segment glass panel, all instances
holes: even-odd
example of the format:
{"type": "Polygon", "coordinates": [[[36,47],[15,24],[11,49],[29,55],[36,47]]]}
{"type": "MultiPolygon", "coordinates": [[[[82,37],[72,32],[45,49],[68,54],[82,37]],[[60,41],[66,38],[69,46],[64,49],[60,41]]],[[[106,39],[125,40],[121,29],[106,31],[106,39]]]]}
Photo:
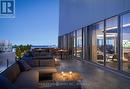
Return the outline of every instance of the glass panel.
{"type": "Polygon", "coordinates": [[[73,37],[73,32],[71,32],[70,35],[70,52],[69,50],[70,54],[71,58],[70,56],[71,59],[73,55],[73,44],[74,46],[73,37]]]}
{"type": "Polygon", "coordinates": [[[123,63],[123,70],[129,72],[130,72],[130,13],[129,13],[125,15],[124,14],[121,18],[122,22],[122,34],[121,32],[122,38],[122,49],[123,47],[122,54],[123,52],[122,57],[123,61],[122,59],[123,63]]]}
{"type": "Polygon", "coordinates": [[[59,48],[63,48],[63,36],[59,36],[59,46],[58,44],[59,48]]]}
{"type": "Polygon", "coordinates": [[[74,30],[73,35],[73,46],[74,50],[73,55],[75,58],[76,54],[76,33],[75,35],[76,32],[74,30]]]}
{"type": "Polygon", "coordinates": [[[72,37],[72,33],[69,33],[68,36],[68,52],[67,50],[68,54],[68,58],[71,59],[72,55],[72,46],[73,48],[72,42],[73,44],[72,37]]]}
{"type": "Polygon", "coordinates": [[[106,30],[105,28],[106,32],[106,64],[109,68],[110,67],[114,69],[117,69],[118,68],[118,64],[117,49],[117,44],[118,46],[117,42],[118,34],[117,35],[118,25],[118,17],[115,17],[111,18],[107,20],[106,21],[106,30]]]}
{"type": "Polygon", "coordinates": [[[92,40],[92,60],[97,63],[102,64],[104,64],[104,22],[101,22],[97,23],[94,25],[93,26],[92,40]]]}
{"type": "Polygon", "coordinates": [[[96,42],[97,50],[96,48],[97,52],[97,58],[96,62],[100,64],[104,64],[104,22],[99,22],[101,23],[97,23],[96,26],[96,42]]]}
{"type": "Polygon", "coordinates": [[[0,43],[0,74],[2,72],[13,64],[15,63],[15,52],[13,52],[12,42],[11,44],[9,41],[7,41],[3,40],[5,41],[1,40],[0,43]]]}
{"type": "Polygon", "coordinates": [[[63,45],[64,41],[63,38],[65,36],[62,36],[61,41],[62,45],[61,48],[65,47],[63,45]]]}
{"type": "Polygon", "coordinates": [[[64,35],[63,38],[63,49],[67,50],[67,35],[64,35]]]}
{"type": "Polygon", "coordinates": [[[77,31],[77,57],[82,58],[82,29],[81,29],[77,31]]]}
{"type": "Polygon", "coordinates": [[[87,43],[87,47],[88,51],[87,49],[87,53],[86,56],[87,54],[87,59],[90,61],[92,61],[92,50],[93,46],[92,42],[93,38],[93,25],[89,25],[91,26],[88,26],[87,33],[87,40],[88,38],[87,43]]]}
{"type": "Polygon", "coordinates": [[[87,47],[86,49],[87,45],[86,46],[87,42],[87,27],[84,27],[83,30],[83,59],[87,60],[86,59],[87,55],[86,56],[87,52],[87,47]]]}

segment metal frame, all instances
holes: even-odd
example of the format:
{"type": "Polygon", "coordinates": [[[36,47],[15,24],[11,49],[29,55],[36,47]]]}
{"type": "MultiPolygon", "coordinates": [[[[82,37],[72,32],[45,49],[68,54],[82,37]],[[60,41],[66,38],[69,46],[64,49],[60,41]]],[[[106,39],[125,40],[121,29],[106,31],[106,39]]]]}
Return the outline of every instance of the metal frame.
{"type": "Polygon", "coordinates": [[[106,66],[106,28],[105,30],[106,26],[106,20],[104,20],[104,66],[106,66]]]}
{"type": "Polygon", "coordinates": [[[122,56],[121,51],[121,44],[122,46],[121,41],[122,43],[121,36],[121,28],[120,27],[121,23],[121,19],[119,15],[118,18],[118,44],[119,44],[117,48],[118,48],[118,70],[121,70],[121,64],[122,66],[121,59],[121,54],[122,56]]]}
{"type": "Polygon", "coordinates": [[[83,50],[82,48],[83,52],[83,60],[87,59],[87,27],[83,27],[82,30],[83,28],[83,50]]]}
{"type": "Polygon", "coordinates": [[[82,32],[82,46],[81,51],[82,49],[82,56],[81,54],[82,57],[81,57],[83,61],[83,27],[81,30],[82,32]]]}

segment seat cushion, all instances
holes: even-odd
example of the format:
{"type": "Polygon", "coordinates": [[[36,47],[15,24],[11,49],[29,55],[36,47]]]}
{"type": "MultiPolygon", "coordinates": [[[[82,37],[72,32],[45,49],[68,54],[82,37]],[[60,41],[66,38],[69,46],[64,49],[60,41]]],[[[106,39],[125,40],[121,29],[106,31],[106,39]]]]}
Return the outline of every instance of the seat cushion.
{"type": "Polygon", "coordinates": [[[14,85],[6,78],[4,76],[0,75],[0,89],[16,89],[14,85]]]}
{"type": "Polygon", "coordinates": [[[39,71],[48,72],[53,72],[51,73],[56,72],[57,72],[56,68],[54,67],[38,67],[34,68],[30,69],[32,70],[22,72],[17,79],[14,84],[16,87],[16,88],[20,88],[20,89],[22,88],[25,89],[23,88],[27,89],[25,88],[31,89],[32,88],[33,89],[38,87],[39,79],[39,71]]]}
{"type": "Polygon", "coordinates": [[[55,67],[55,61],[53,60],[40,60],[40,67],[55,67]]]}

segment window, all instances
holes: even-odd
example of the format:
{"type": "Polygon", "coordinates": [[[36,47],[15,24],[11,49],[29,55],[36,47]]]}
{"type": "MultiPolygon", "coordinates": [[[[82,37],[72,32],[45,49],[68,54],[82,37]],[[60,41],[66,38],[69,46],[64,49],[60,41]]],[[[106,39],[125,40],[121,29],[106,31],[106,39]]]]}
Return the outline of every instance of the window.
{"type": "Polygon", "coordinates": [[[58,47],[61,48],[62,48],[62,36],[59,36],[58,39],[58,47]]]}
{"type": "Polygon", "coordinates": [[[102,22],[100,22],[96,24],[96,43],[97,49],[96,47],[97,52],[96,55],[97,53],[97,58],[96,62],[100,64],[104,64],[104,21],[102,22]]]}
{"type": "Polygon", "coordinates": [[[122,58],[123,66],[123,70],[127,72],[130,72],[130,13],[129,13],[127,14],[126,14],[122,16],[121,17],[121,32],[122,42],[121,40],[122,44],[122,51],[121,49],[122,53],[122,58]]]}
{"type": "Polygon", "coordinates": [[[70,59],[72,56],[73,44],[73,35],[74,34],[70,33],[68,35],[68,58],[70,59]]]}
{"type": "Polygon", "coordinates": [[[82,58],[82,29],[78,30],[77,31],[77,55],[76,56],[80,58],[82,58]]]}
{"type": "Polygon", "coordinates": [[[97,23],[93,25],[92,39],[92,61],[100,64],[104,64],[104,21],[97,23]]]}
{"type": "Polygon", "coordinates": [[[87,55],[88,57],[87,52],[88,54],[87,49],[88,51],[87,46],[87,27],[84,27],[83,30],[83,59],[86,59],[84,60],[88,59],[87,55]]]}
{"type": "Polygon", "coordinates": [[[106,34],[106,66],[109,67],[114,68],[112,69],[117,69],[118,67],[118,55],[117,57],[118,53],[117,50],[118,46],[117,42],[118,38],[118,17],[116,16],[117,17],[113,17],[111,18],[106,20],[106,26],[105,30],[106,34]]]}
{"type": "Polygon", "coordinates": [[[63,49],[67,50],[68,43],[67,40],[67,35],[64,35],[63,38],[63,49]]]}
{"type": "Polygon", "coordinates": [[[73,34],[73,49],[74,49],[73,54],[74,58],[76,55],[76,33],[75,35],[76,31],[74,31],[73,34]]]}

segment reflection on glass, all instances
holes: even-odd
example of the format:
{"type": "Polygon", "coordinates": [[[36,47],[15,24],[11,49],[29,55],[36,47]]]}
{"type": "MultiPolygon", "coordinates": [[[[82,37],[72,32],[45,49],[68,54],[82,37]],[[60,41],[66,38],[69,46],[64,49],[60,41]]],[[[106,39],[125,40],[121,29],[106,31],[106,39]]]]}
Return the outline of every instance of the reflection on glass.
{"type": "Polygon", "coordinates": [[[112,68],[117,69],[118,65],[117,50],[117,37],[118,33],[117,35],[118,22],[118,18],[116,17],[112,17],[114,18],[111,18],[107,20],[106,21],[106,30],[105,28],[106,32],[106,64],[107,66],[112,68]]]}
{"type": "Polygon", "coordinates": [[[87,46],[87,27],[84,27],[83,30],[83,59],[85,59],[86,60],[88,55],[87,54],[87,49],[88,51],[87,46]]]}
{"type": "Polygon", "coordinates": [[[97,23],[94,25],[93,26],[92,40],[92,60],[97,63],[102,64],[104,64],[104,22],[101,22],[97,23]]]}
{"type": "Polygon", "coordinates": [[[130,13],[129,13],[125,15],[124,15],[121,17],[122,25],[121,24],[122,28],[122,46],[123,50],[122,51],[123,55],[122,56],[123,66],[123,70],[127,72],[130,72],[130,13]]]}
{"type": "Polygon", "coordinates": [[[73,42],[74,44],[73,39],[73,33],[70,33],[69,36],[70,36],[69,41],[69,53],[70,57],[72,57],[73,51],[73,42]]]}
{"type": "Polygon", "coordinates": [[[63,38],[63,49],[67,50],[67,35],[64,35],[63,38]]]}
{"type": "Polygon", "coordinates": [[[82,57],[82,29],[78,30],[77,31],[77,57],[83,58],[82,57]]]}
{"type": "Polygon", "coordinates": [[[74,30],[73,35],[73,46],[74,50],[73,55],[75,58],[76,54],[76,35],[74,30]]]}
{"type": "Polygon", "coordinates": [[[99,22],[101,23],[97,23],[96,26],[96,38],[97,52],[97,58],[96,62],[102,64],[104,64],[104,22],[99,22]]]}

